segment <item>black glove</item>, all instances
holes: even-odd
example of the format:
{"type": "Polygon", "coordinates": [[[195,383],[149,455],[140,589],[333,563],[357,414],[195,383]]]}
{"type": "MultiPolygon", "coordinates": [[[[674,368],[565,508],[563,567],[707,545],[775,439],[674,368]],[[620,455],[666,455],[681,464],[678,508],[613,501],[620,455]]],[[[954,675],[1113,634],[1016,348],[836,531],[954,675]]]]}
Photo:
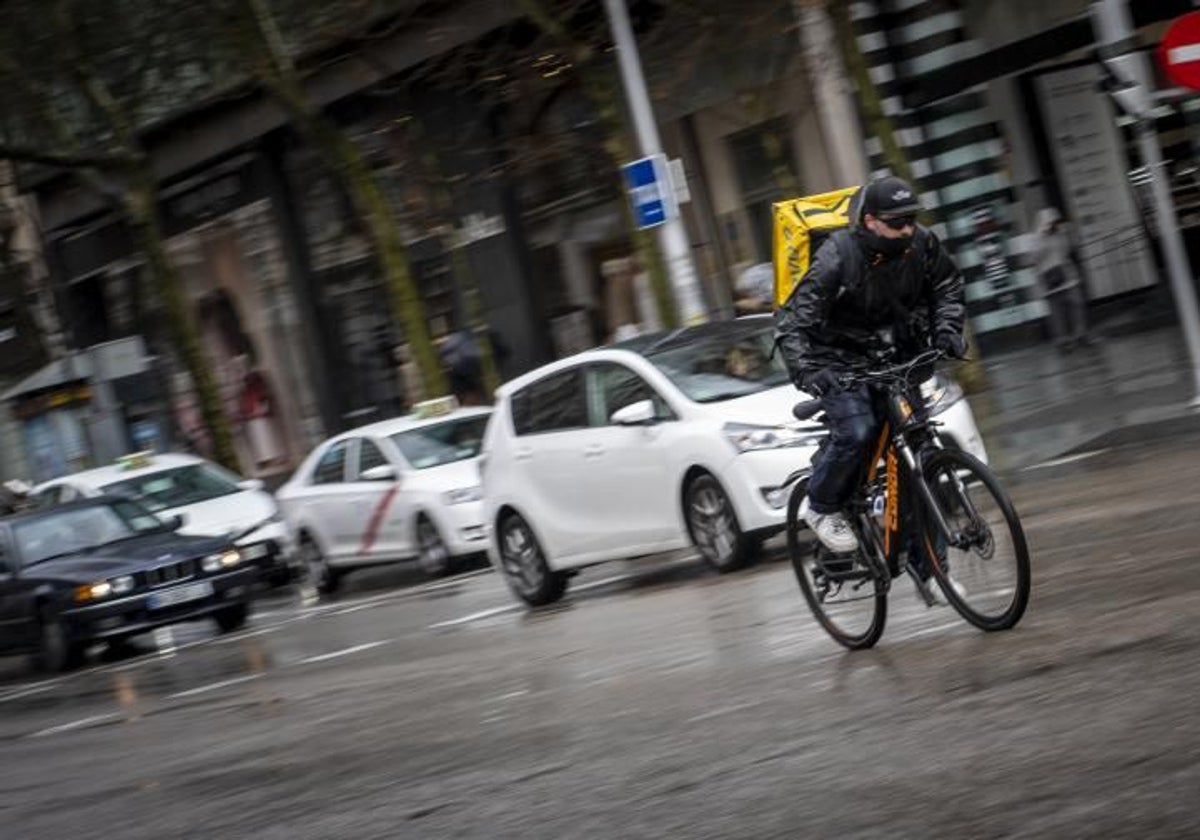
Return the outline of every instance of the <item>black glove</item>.
{"type": "Polygon", "coordinates": [[[840,389],[842,385],[836,372],[826,369],[822,369],[801,375],[799,385],[802,390],[811,395],[818,397],[824,397],[840,389]]]}
{"type": "Polygon", "coordinates": [[[943,352],[949,357],[955,359],[964,359],[967,351],[967,343],[964,336],[960,333],[942,333],[937,336],[934,347],[943,352]]]}

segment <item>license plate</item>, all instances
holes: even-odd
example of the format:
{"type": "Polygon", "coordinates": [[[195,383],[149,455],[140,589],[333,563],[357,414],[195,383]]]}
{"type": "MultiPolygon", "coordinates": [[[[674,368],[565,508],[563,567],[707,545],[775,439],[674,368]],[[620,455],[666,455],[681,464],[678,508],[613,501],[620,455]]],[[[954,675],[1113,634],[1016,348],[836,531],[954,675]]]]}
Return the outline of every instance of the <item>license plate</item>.
{"type": "Polygon", "coordinates": [[[202,581],[178,587],[152,594],[148,600],[148,608],[153,609],[159,609],[174,606],[179,604],[201,599],[211,596],[214,592],[211,582],[207,581],[202,581]]]}

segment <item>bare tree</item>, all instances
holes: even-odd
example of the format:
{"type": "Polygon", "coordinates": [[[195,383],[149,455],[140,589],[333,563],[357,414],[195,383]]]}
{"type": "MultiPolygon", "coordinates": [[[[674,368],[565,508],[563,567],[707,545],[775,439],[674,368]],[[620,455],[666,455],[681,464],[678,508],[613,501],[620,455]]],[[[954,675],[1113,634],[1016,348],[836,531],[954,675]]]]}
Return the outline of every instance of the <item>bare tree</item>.
{"type": "MultiPolygon", "coordinates": [[[[368,232],[385,279],[393,314],[402,327],[422,377],[427,395],[447,394],[447,381],[430,336],[424,310],[394,209],[362,150],[307,96],[304,74],[296,61],[296,48],[286,39],[269,0],[220,0],[222,29],[243,60],[246,72],[261,84],[285,110],[297,131],[321,153],[336,175],[368,232]]],[[[305,32],[295,34],[293,44],[314,32],[331,33],[331,28],[320,18],[305,19],[305,32]]]]}
{"type": "Polygon", "coordinates": [[[163,302],[174,344],[194,385],[203,420],[212,439],[215,459],[231,469],[240,469],[228,419],[187,307],[181,279],[167,254],[160,217],[157,183],[139,130],[163,116],[195,90],[211,84],[212,77],[186,39],[171,34],[186,31],[187,8],[182,4],[113,0],[100,5],[83,0],[11,0],[6,5],[6,22],[0,37],[0,158],[65,169],[107,198],[128,223],[163,302]]]}

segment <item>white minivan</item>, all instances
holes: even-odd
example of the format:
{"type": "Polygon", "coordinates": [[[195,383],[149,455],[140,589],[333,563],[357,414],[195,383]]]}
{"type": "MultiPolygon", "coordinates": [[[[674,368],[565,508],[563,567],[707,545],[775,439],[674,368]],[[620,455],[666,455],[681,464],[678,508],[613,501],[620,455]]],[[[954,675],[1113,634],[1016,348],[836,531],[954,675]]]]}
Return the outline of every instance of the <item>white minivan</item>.
{"type": "MultiPolygon", "coordinates": [[[[484,519],[490,530],[489,557],[517,595],[532,606],[556,601],[565,592],[571,571],[587,565],[695,546],[703,558],[721,572],[743,566],[766,537],[784,528],[790,476],[806,469],[825,432],[822,426],[795,422],[790,411],[805,396],[795,389],[773,347],[773,318],[760,316],[705,324],[590,351],[542,367],[502,386],[486,433],[481,461],[484,519]]],[[[971,411],[956,384],[940,378],[927,383],[926,394],[947,440],[981,458],[987,458],[971,411]]]]}

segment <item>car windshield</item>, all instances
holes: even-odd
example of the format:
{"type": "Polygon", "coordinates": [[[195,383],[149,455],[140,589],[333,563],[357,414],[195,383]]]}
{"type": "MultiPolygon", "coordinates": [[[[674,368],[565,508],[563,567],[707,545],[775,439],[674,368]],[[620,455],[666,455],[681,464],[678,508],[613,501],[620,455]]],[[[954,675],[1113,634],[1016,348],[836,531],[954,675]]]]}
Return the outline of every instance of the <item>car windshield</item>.
{"type": "Polygon", "coordinates": [[[751,322],[727,322],[680,336],[674,340],[669,338],[642,349],[643,355],[657,367],[692,401],[704,403],[733,399],[787,384],[789,378],[779,354],[773,354],[773,330],[769,319],[756,319],[751,322]]]}
{"type": "Polygon", "coordinates": [[[82,507],[51,508],[44,514],[17,524],[14,528],[15,539],[24,565],[29,566],[59,555],[72,554],[106,544],[165,529],[164,523],[140,505],[122,500],[93,504],[82,507]]]}
{"type": "Polygon", "coordinates": [[[190,505],[242,491],[236,477],[211,464],[195,464],[152,472],[105,485],[102,490],[107,494],[124,496],[138,501],[154,512],[190,505]]]}
{"type": "Polygon", "coordinates": [[[480,451],[488,416],[485,414],[424,426],[390,436],[409,464],[415,469],[425,469],[476,457],[480,451]]]}

